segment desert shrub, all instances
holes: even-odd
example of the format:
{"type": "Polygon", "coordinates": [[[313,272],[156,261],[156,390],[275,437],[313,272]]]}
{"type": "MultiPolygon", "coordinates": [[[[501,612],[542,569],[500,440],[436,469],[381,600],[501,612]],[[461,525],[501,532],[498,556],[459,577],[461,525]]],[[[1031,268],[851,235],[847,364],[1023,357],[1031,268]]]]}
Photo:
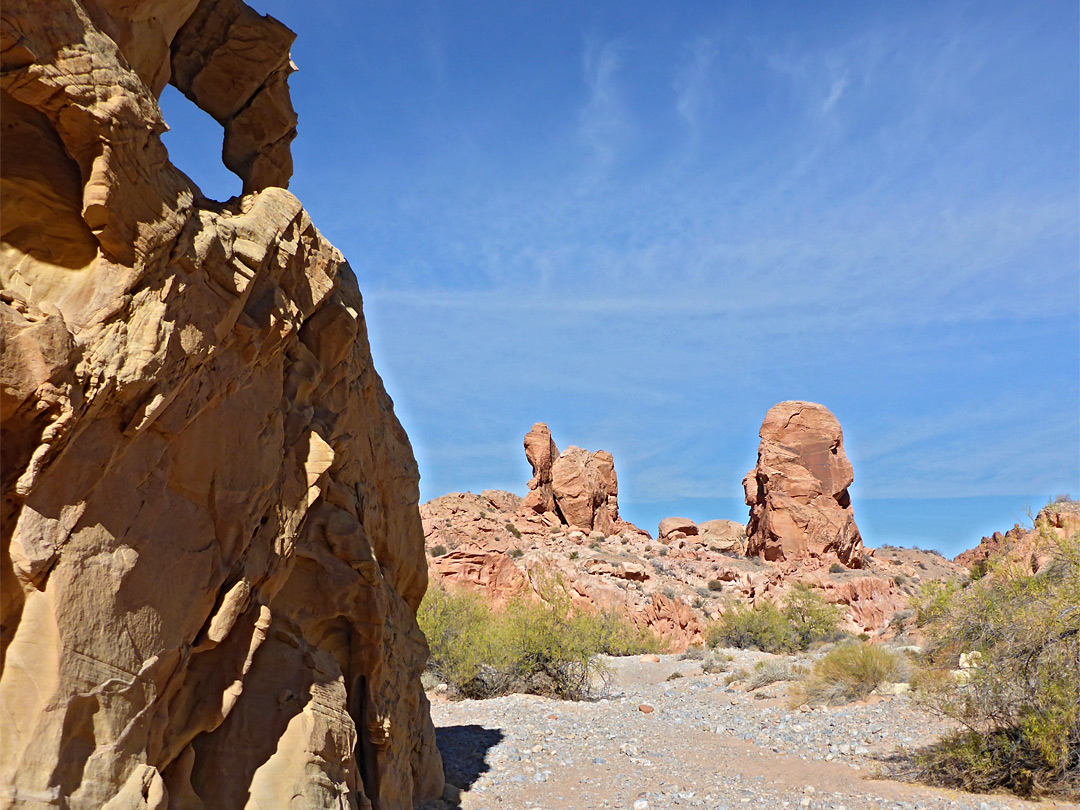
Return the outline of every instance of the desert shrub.
{"type": "Polygon", "coordinates": [[[571,560],[575,560],[579,558],[579,552],[575,550],[570,553],[569,558],[571,560]]]}
{"type": "Polygon", "coordinates": [[[798,585],[787,595],[782,609],[765,600],[751,608],[737,604],[706,630],[706,640],[710,647],[722,646],[759,649],[768,652],[791,652],[807,649],[813,642],[835,638],[840,620],[840,609],[828,603],[806,586],[798,585]]]}
{"type": "Polygon", "coordinates": [[[662,651],[662,642],[654,634],[637,629],[628,619],[612,613],[590,614],[572,612],[564,589],[554,580],[539,587],[545,601],[518,599],[496,612],[480,595],[434,587],[428,589],[416,618],[428,639],[430,650],[429,668],[443,680],[455,697],[485,698],[519,691],[571,699],[586,698],[602,670],[599,654],[622,655],[662,651]]]}
{"type": "Polygon", "coordinates": [[[601,550],[601,541],[597,540],[593,540],[593,541],[589,543],[589,548],[592,550],[601,550]]]}
{"type": "Polygon", "coordinates": [[[777,682],[794,681],[802,677],[805,672],[803,667],[789,660],[779,658],[757,662],[747,681],[747,689],[751,691],[777,682]]]}
{"type": "Polygon", "coordinates": [[[505,527],[515,538],[520,539],[521,537],[521,533],[519,529],[511,522],[506,522],[505,527]]]}
{"type": "Polygon", "coordinates": [[[711,647],[755,648],[768,652],[790,652],[798,649],[798,637],[793,628],[777,607],[770,602],[764,601],[753,607],[736,604],[706,630],[706,643],[711,647]]]}
{"type": "Polygon", "coordinates": [[[430,551],[431,557],[438,557],[446,554],[449,551],[445,545],[438,545],[433,547],[430,551]]]}
{"type": "Polygon", "coordinates": [[[708,591],[718,592],[723,590],[723,581],[719,579],[713,579],[708,582],[708,591]]]}
{"type": "Polygon", "coordinates": [[[683,678],[684,677],[681,672],[675,671],[670,674],[665,680],[667,681],[671,681],[683,678]]]}
{"type": "Polygon", "coordinates": [[[815,642],[834,639],[837,635],[838,629],[841,619],[841,610],[838,606],[828,603],[816,592],[801,584],[797,584],[786,597],[782,613],[792,626],[798,638],[800,649],[805,649],[815,642]]]}
{"type": "Polygon", "coordinates": [[[955,580],[933,580],[922,585],[912,599],[912,604],[915,610],[916,625],[922,627],[935,620],[943,617],[948,610],[955,595],[960,589],[960,583],[955,580]]]}
{"type": "Polygon", "coordinates": [[[907,657],[883,646],[863,643],[846,643],[835,648],[816,661],[811,670],[794,691],[794,700],[796,704],[802,703],[836,705],[862,699],[883,683],[907,681],[912,669],[907,657]]]}
{"type": "Polygon", "coordinates": [[[513,547],[507,552],[509,556],[513,559],[518,559],[522,557],[524,553],[521,548],[517,547],[513,547]]]}
{"type": "Polygon", "coordinates": [[[927,657],[935,666],[953,668],[961,652],[980,652],[978,665],[967,670],[962,683],[953,678],[937,678],[921,691],[921,698],[934,709],[964,725],[964,729],[919,753],[919,776],[929,782],[985,792],[1004,788],[1025,796],[1057,795],[1080,799],[1080,534],[1061,543],[1045,529],[1042,536],[1054,553],[1052,561],[1035,575],[1020,565],[997,564],[991,574],[970,585],[939,606],[928,627],[927,657]]]}
{"type": "Polygon", "coordinates": [[[848,570],[847,567],[839,563],[834,563],[829,567],[829,572],[836,574],[844,573],[848,570]]]}
{"type": "Polygon", "coordinates": [[[667,556],[668,554],[668,548],[665,546],[661,546],[658,550],[659,557],[660,556],[667,556]]]}
{"type": "Polygon", "coordinates": [[[704,656],[702,663],[702,671],[706,674],[713,674],[727,672],[730,668],[730,664],[733,659],[729,654],[717,653],[714,649],[704,656]]]}
{"type": "Polygon", "coordinates": [[[705,651],[703,646],[699,644],[689,645],[686,651],[679,656],[679,660],[704,660],[705,656],[705,651]]]}

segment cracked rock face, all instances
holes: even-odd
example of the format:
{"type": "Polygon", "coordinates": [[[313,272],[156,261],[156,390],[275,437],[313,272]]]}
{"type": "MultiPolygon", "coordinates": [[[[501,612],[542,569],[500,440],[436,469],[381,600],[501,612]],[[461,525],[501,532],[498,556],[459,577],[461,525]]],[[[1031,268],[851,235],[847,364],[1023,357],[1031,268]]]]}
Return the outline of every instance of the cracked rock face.
{"type": "Polygon", "coordinates": [[[137,808],[407,808],[442,791],[441,766],[419,677],[428,652],[414,614],[427,585],[415,460],[371,360],[359,291],[350,268],[285,188],[292,168],[288,150],[295,124],[286,86],[292,32],[233,0],[5,0],[2,11],[2,242],[0,246],[2,553],[0,557],[0,807],[137,808]],[[224,162],[244,179],[244,196],[225,203],[208,202],[167,157],[157,95],[169,80],[224,125],[224,162]]]}
{"type": "Polygon", "coordinates": [[[862,567],[862,540],[855,522],[847,488],[853,481],[852,467],[844,452],[842,429],[833,414],[821,404],[790,401],[776,404],[767,413],[759,433],[760,440],[757,465],[744,479],[745,500],[751,511],[747,532],[747,554],[772,562],[787,562],[827,564],[838,561],[851,568],[862,567]]]}

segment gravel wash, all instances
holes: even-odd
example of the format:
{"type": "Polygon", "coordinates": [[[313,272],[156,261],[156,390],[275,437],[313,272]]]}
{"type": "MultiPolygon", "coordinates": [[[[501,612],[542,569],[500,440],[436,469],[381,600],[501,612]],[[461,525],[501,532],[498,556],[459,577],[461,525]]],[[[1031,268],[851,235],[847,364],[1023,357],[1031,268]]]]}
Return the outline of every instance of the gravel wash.
{"type": "MultiPolygon", "coordinates": [[[[882,779],[884,757],[929,743],[951,727],[919,708],[906,695],[874,698],[864,703],[811,710],[789,708],[785,684],[774,684],[751,693],[724,684],[725,674],[703,674],[699,663],[663,655],[658,663],[634,658],[606,659],[610,676],[599,700],[573,703],[523,694],[484,700],[448,701],[437,692],[430,693],[433,717],[448,784],[444,800],[427,804],[425,810],[459,807],[469,810],[587,810],[607,807],[627,810],[781,808],[821,810],[998,810],[1026,808],[1080,808],[1077,804],[1048,801],[1033,803],[1005,796],[981,796],[882,779]]],[[[732,650],[731,668],[750,668],[767,654],[732,650]]]]}

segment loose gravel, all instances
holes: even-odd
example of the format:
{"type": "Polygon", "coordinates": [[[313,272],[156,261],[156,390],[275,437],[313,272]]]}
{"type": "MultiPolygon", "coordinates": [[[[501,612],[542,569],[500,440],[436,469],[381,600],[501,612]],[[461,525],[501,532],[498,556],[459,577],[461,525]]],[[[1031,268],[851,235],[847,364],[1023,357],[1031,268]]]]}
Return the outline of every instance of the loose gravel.
{"type": "MultiPolygon", "coordinates": [[[[702,674],[700,663],[663,655],[658,663],[634,658],[608,659],[610,678],[598,701],[567,702],[523,694],[485,700],[450,701],[433,691],[432,712],[448,784],[445,801],[429,804],[429,809],[459,807],[469,810],[554,810],[698,808],[721,810],[749,808],[809,808],[813,810],[997,810],[1080,806],[1061,802],[1030,803],[1006,796],[979,796],[882,779],[885,757],[931,742],[951,728],[902,695],[876,698],[857,704],[832,708],[790,709],[786,684],[779,683],[748,693],[737,684],[725,685],[725,674],[702,674]]],[[[732,650],[731,669],[750,668],[767,654],[732,650]]]]}

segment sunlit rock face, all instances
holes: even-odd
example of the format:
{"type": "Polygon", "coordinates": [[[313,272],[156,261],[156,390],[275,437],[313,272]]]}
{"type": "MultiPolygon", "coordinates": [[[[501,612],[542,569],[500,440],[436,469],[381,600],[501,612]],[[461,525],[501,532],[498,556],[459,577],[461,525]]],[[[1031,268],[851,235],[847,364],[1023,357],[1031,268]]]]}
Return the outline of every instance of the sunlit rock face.
{"type": "Polygon", "coordinates": [[[427,584],[414,455],[372,363],[356,280],[340,253],[321,236],[287,186],[295,122],[286,86],[291,31],[231,0],[5,0],[2,9],[2,242],[0,256],[2,514],[0,674],[0,807],[136,808],[407,808],[442,791],[441,766],[419,677],[428,652],[414,616],[427,584]],[[167,157],[157,96],[170,81],[224,126],[224,160],[244,181],[244,195],[225,203],[208,202],[167,157]]]}
{"type": "Polygon", "coordinates": [[[757,466],[744,479],[745,500],[751,511],[747,531],[747,554],[772,562],[789,562],[827,564],[838,561],[851,568],[862,567],[862,540],[854,519],[848,488],[854,479],[852,467],[844,452],[842,431],[839,423],[830,411],[822,405],[806,402],[790,401],[777,404],[768,411],[761,427],[757,466]]]}

